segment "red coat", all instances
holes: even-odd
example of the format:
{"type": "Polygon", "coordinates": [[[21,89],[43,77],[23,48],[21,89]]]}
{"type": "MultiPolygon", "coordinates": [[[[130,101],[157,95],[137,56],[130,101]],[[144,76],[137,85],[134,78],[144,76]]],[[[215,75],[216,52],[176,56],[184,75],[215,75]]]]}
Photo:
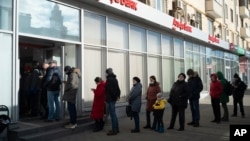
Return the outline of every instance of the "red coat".
{"type": "Polygon", "coordinates": [[[216,80],[211,82],[210,85],[210,94],[211,98],[220,98],[223,91],[223,88],[221,82],[217,80],[217,75],[216,74],[212,74],[215,76],[216,80]]]}
{"type": "Polygon", "coordinates": [[[151,85],[149,86],[147,91],[147,95],[146,100],[147,98],[146,109],[148,111],[153,111],[153,104],[155,104],[155,102],[157,98],[157,97],[156,95],[161,92],[161,89],[158,83],[154,84],[156,85],[151,85]]]}
{"type": "Polygon", "coordinates": [[[97,87],[94,91],[94,98],[92,108],[91,114],[91,118],[95,120],[103,118],[104,114],[105,104],[105,86],[106,84],[103,80],[101,83],[97,85],[97,87]]]}

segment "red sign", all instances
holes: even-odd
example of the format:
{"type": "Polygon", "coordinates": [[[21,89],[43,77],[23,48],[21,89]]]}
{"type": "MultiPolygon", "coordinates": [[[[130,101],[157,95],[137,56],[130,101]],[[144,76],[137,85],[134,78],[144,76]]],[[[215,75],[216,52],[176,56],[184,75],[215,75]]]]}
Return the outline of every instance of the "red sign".
{"type": "Polygon", "coordinates": [[[210,36],[209,34],[208,39],[208,40],[212,42],[219,43],[221,41],[219,39],[213,36],[210,36]]]}
{"type": "MultiPolygon", "coordinates": [[[[192,34],[192,27],[188,25],[186,24],[188,23],[183,23],[178,21],[174,18],[173,22],[173,26],[174,26],[180,29],[180,30],[184,30],[188,32],[191,32],[192,34]]],[[[175,29],[175,28],[174,27],[174,29],[175,29]]]]}
{"type": "Polygon", "coordinates": [[[110,0],[110,2],[111,4],[116,3],[120,4],[121,5],[129,8],[135,10],[137,10],[137,3],[132,0],[110,0]]]}

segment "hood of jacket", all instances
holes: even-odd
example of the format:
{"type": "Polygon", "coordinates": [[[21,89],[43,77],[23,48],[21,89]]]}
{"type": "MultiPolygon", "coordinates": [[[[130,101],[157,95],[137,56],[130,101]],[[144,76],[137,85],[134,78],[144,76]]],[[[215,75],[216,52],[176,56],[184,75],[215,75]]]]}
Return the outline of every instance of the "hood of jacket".
{"type": "Polygon", "coordinates": [[[218,77],[216,73],[212,73],[210,76],[212,77],[213,75],[215,77],[215,81],[216,81],[218,77]]]}
{"type": "Polygon", "coordinates": [[[222,72],[220,71],[218,71],[217,74],[218,79],[221,80],[225,79],[225,78],[222,72]]]}
{"type": "Polygon", "coordinates": [[[73,73],[76,73],[79,79],[80,77],[81,79],[81,74],[80,69],[76,68],[74,68],[73,71],[73,73]]]}

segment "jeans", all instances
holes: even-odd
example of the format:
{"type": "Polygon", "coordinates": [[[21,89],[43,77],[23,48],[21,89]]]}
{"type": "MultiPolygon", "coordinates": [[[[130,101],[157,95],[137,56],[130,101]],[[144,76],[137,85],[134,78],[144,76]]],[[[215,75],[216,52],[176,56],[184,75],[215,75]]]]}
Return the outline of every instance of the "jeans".
{"type": "Polygon", "coordinates": [[[118,120],[117,117],[115,107],[116,101],[109,101],[111,102],[107,102],[107,104],[110,116],[111,117],[112,129],[113,132],[118,132],[119,130],[118,120]]]}
{"type": "Polygon", "coordinates": [[[55,119],[58,120],[60,119],[60,110],[59,95],[59,91],[47,91],[48,101],[49,112],[48,116],[48,120],[53,120],[54,118],[54,102],[55,104],[56,110],[55,119]]]}
{"type": "Polygon", "coordinates": [[[140,125],[139,112],[133,112],[133,116],[135,125],[135,130],[140,130],[140,125]]]}
{"type": "Polygon", "coordinates": [[[70,123],[72,124],[76,124],[77,122],[77,116],[76,107],[74,103],[68,102],[67,101],[68,110],[70,118],[70,123]]]}
{"type": "Polygon", "coordinates": [[[190,107],[192,115],[192,122],[197,123],[199,123],[200,118],[199,103],[199,99],[195,99],[193,100],[189,100],[190,102],[190,107]]]}

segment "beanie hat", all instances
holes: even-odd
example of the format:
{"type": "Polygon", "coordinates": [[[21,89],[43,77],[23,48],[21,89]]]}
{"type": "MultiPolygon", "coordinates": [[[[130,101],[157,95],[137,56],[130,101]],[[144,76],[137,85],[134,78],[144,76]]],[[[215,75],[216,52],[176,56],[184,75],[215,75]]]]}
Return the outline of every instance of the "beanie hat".
{"type": "Polygon", "coordinates": [[[186,79],[186,75],[183,73],[181,73],[177,76],[179,77],[181,74],[184,78],[185,79],[186,79]]]}
{"type": "Polygon", "coordinates": [[[70,71],[71,69],[71,67],[69,66],[65,66],[64,71],[70,71]]]}
{"type": "Polygon", "coordinates": [[[234,78],[239,78],[239,76],[236,72],[234,75],[234,78]]]}
{"type": "Polygon", "coordinates": [[[187,75],[194,75],[194,70],[192,69],[188,69],[187,71],[187,75]]]}
{"type": "Polygon", "coordinates": [[[106,73],[109,74],[113,74],[113,69],[112,68],[108,68],[107,70],[106,68],[106,73]]]}
{"type": "Polygon", "coordinates": [[[163,99],[163,94],[162,93],[158,93],[157,95],[157,99],[163,99]]]}

